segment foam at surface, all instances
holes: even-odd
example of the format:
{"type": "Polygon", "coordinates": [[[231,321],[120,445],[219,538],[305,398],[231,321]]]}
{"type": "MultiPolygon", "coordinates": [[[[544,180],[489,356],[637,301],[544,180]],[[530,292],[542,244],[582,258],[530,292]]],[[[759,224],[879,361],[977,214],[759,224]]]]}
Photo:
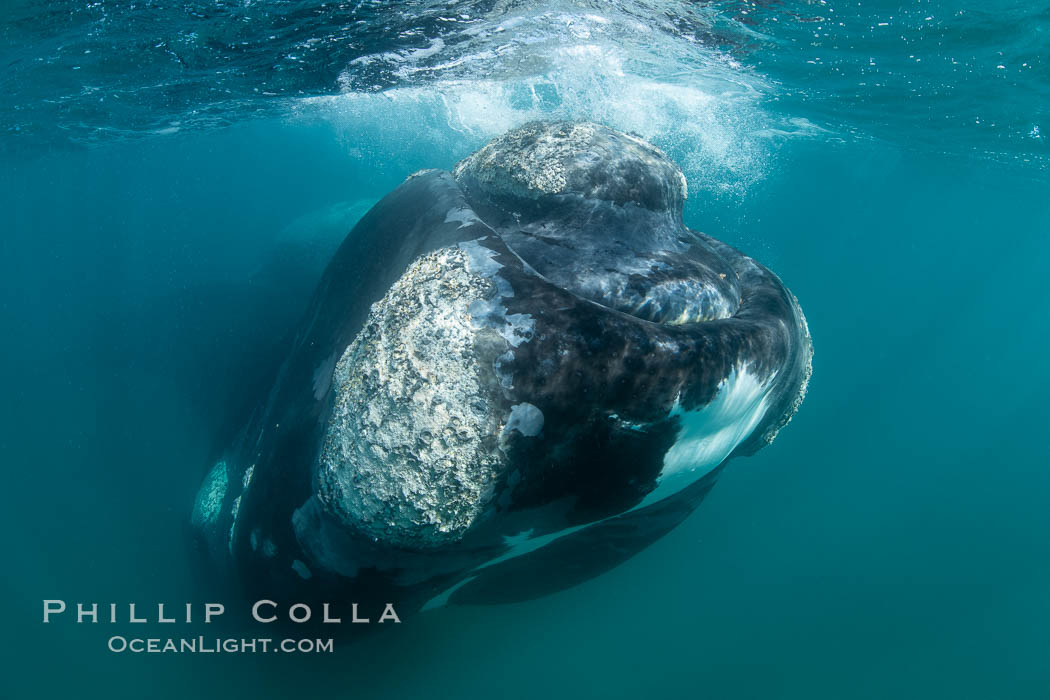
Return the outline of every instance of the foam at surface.
{"type": "Polygon", "coordinates": [[[371,152],[354,154],[384,162],[402,152],[436,148],[453,163],[490,139],[528,121],[539,119],[586,119],[638,135],[669,152],[682,165],[691,186],[729,194],[740,194],[766,173],[774,141],[805,131],[764,111],[760,104],[770,89],[763,79],[714,49],[638,22],[624,8],[609,4],[603,16],[592,12],[545,12],[483,20],[466,42],[454,45],[449,42],[421,53],[385,53],[360,59],[343,73],[343,94],[300,99],[294,112],[332,121],[348,142],[361,143],[364,132],[370,136],[371,152]],[[382,90],[362,89],[358,75],[363,67],[390,70],[402,83],[382,90]]]}

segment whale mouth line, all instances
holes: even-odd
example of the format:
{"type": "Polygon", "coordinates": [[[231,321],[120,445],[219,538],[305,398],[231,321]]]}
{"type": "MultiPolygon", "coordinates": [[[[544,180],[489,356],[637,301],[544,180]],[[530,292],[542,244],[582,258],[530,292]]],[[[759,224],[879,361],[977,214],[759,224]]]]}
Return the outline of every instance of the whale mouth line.
{"type": "MultiPolygon", "coordinates": [[[[503,242],[506,247],[522,264],[527,271],[548,283],[557,286],[578,300],[592,304],[604,310],[626,316],[638,321],[656,326],[685,326],[730,318],[739,310],[740,298],[738,294],[729,298],[715,300],[709,287],[698,277],[673,279],[665,283],[658,282],[642,288],[643,293],[636,294],[631,298],[619,293],[591,294],[569,287],[563,287],[537,269],[504,237],[503,242]],[[704,305],[705,298],[709,303],[704,305]]],[[[650,271],[657,270],[657,263],[651,263],[650,271]]],[[[722,273],[722,280],[729,278],[727,273],[722,273]]],[[[635,277],[645,277],[645,273],[638,273],[635,277]]]]}
{"type": "Polygon", "coordinates": [[[682,172],[662,151],[638,138],[591,122],[531,122],[498,138],[456,165],[452,174],[478,219],[484,221],[522,261],[557,287],[606,308],[661,325],[680,326],[732,317],[739,307],[740,291],[732,265],[684,225],[681,214],[688,189],[682,172]]]}

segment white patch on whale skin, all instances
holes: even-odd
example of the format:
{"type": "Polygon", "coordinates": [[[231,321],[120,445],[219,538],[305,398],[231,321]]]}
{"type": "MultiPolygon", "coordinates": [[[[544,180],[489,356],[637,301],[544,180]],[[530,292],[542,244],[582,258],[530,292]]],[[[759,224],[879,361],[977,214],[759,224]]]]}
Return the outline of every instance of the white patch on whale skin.
{"type": "Polygon", "coordinates": [[[516,430],[526,437],[535,437],[541,432],[544,422],[543,413],[535,406],[527,402],[523,402],[512,407],[503,432],[506,436],[511,430],[516,430]]]}
{"type": "Polygon", "coordinates": [[[769,407],[768,398],[775,375],[764,380],[750,372],[746,364],[733,370],[719,385],[716,395],[709,403],[697,410],[684,411],[677,399],[670,415],[681,417],[681,430],[676,441],[665,455],[657,486],[636,508],[645,506],[662,499],[698,480],[721,464],[739,444],[746,440],[760,423],[769,407]]]}
{"type": "Polygon", "coordinates": [[[534,536],[532,528],[517,534],[503,537],[503,544],[508,548],[504,553],[481,564],[471,570],[472,575],[454,584],[450,587],[427,601],[422,610],[431,610],[443,607],[454,592],[478,576],[477,572],[503,562],[529,553],[538,550],[556,540],[584,529],[597,523],[586,523],[579,525],[571,526],[557,532],[534,536]]]}
{"type": "Polygon", "coordinates": [[[277,547],[270,537],[262,533],[261,529],[257,527],[252,529],[249,540],[251,548],[253,552],[260,552],[267,558],[273,558],[277,552],[277,547]]]}
{"type": "Polygon", "coordinates": [[[327,393],[331,385],[332,378],[338,358],[337,354],[334,350],[314,371],[312,379],[312,383],[313,393],[315,400],[321,400],[327,393]]]}
{"type": "Polygon", "coordinates": [[[507,560],[518,557],[541,548],[553,541],[589,526],[591,523],[573,526],[557,532],[533,537],[531,528],[516,535],[504,536],[503,543],[508,549],[504,553],[477,566],[470,572],[473,574],[454,584],[429,600],[424,605],[422,610],[433,610],[446,605],[449,599],[454,592],[477,577],[478,572],[507,560]]]}
{"type": "Polygon", "coordinates": [[[458,248],[466,257],[466,267],[467,271],[489,280],[496,286],[497,296],[490,299],[479,299],[473,302],[468,309],[475,327],[489,327],[495,329],[507,342],[511,348],[496,360],[493,368],[504,390],[509,391],[513,385],[511,374],[503,370],[503,366],[513,361],[513,349],[532,338],[536,322],[530,314],[508,314],[505,306],[498,299],[514,297],[514,292],[509,282],[498,273],[504,266],[495,260],[496,252],[480,244],[478,240],[459,242],[458,248]]]}
{"type": "Polygon", "coordinates": [[[254,470],[255,464],[248,467],[243,474],[241,482],[242,486],[240,493],[234,499],[232,503],[230,512],[231,522],[227,539],[227,543],[231,556],[234,552],[234,544],[239,512],[242,498],[250,488],[254,474],[254,470]]]}
{"type": "MultiPolygon", "coordinates": [[[[466,256],[466,267],[467,271],[485,278],[492,278],[504,266],[495,260],[496,251],[481,245],[477,240],[460,242],[457,246],[466,256]]],[[[513,296],[512,290],[507,294],[503,294],[501,289],[501,296],[513,296]]]]}
{"type": "Polygon", "coordinates": [[[471,303],[468,309],[474,328],[489,327],[497,331],[512,348],[518,347],[522,342],[526,342],[531,339],[535,324],[534,319],[528,314],[507,314],[507,308],[494,299],[478,299],[471,303]]]}
{"type": "Polygon", "coordinates": [[[227,540],[227,545],[231,555],[234,555],[234,543],[235,533],[241,500],[241,496],[239,494],[233,501],[231,508],[231,523],[227,540]]]}
{"type": "Polygon", "coordinates": [[[481,222],[479,218],[474,211],[466,207],[450,209],[447,213],[444,223],[460,223],[458,229],[465,228],[475,223],[481,222]]]}
{"type": "Polygon", "coordinates": [[[425,612],[437,609],[446,605],[449,599],[454,592],[476,578],[476,576],[470,576],[458,582],[441,593],[428,600],[419,611],[425,612]]]}
{"type": "Polygon", "coordinates": [[[275,544],[268,535],[264,535],[261,529],[257,527],[251,530],[249,540],[252,552],[260,552],[267,558],[273,558],[277,553],[277,548],[275,544]]]}
{"type": "Polygon", "coordinates": [[[302,561],[295,559],[291,565],[292,569],[304,580],[308,580],[312,577],[312,573],[308,567],[302,561]]]}

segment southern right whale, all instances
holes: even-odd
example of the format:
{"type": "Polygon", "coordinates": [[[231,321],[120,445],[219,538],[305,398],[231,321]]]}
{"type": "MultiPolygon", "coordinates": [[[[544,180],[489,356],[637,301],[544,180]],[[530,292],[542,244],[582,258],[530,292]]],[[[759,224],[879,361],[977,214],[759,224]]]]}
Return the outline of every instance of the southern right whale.
{"type": "Polygon", "coordinates": [[[753,453],[771,442],[800,406],[811,372],[812,346],[801,306],[775,274],[737,250],[682,224],[687,181],[672,160],[640,138],[587,122],[532,122],[499,137],[449,171],[418,172],[374,206],[346,238],[325,272],[269,393],[205,478],[192,519],[214,562],[258,592],[396,600],[400,610],[443,604],[521,600],[572,585],[618,564],[673,528],[699,504],[729,458],[753,453]]]}

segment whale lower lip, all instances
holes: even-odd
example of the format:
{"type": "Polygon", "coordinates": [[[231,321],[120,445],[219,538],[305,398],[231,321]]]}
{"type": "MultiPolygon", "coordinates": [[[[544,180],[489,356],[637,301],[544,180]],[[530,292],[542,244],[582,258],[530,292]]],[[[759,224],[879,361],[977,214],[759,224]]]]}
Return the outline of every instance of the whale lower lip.
{"type": "Polygon", "coordinates": [[[520,578],[519,566],[555,566],[573,541],[610,554],[595,570],[636,550],[686,516],[712,485],[715,470],[731,456],[751,453],[771,441],[799,407],[808,381],[812,351],[804,317],[796,300],[773,273],[729,246],[683,226],[680,209],[687,194],[683,174],[661,151],[637,138],[590,123],[540,122],[525,125],[490,143],[449,171],[417,172],[366,214],[333,258],[298,332],[296,344],[266,401],[202,486],[194,521],[213,553],[270,585],[294,588],[331,580],[357,581],[367,571],[409,591],[452,581],[456,598],[503,599],[491,586],[520,578]]]}

